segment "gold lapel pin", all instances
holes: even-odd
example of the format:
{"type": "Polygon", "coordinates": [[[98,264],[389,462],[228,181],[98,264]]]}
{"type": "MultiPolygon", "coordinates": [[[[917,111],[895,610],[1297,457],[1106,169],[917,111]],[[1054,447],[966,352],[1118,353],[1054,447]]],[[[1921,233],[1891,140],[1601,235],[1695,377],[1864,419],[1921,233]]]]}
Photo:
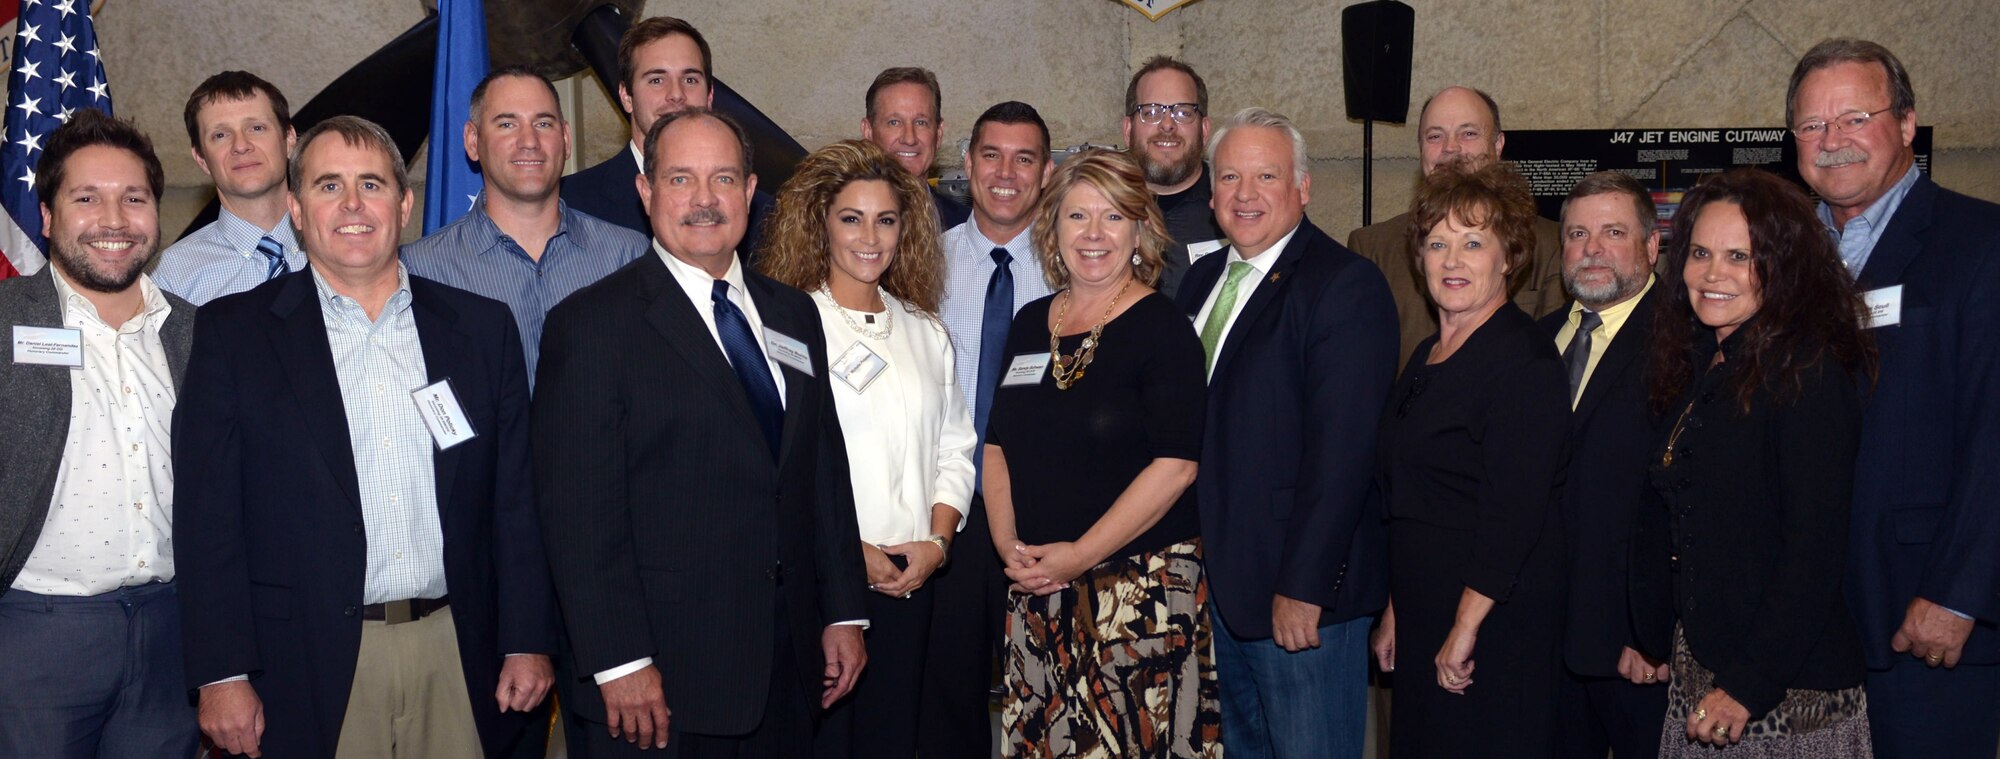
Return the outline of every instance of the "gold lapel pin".
{"type": "Polygon", "coordinates": [[[1268,281],[1271,283],[1277,283],[1282,273],[1274,272],[1269,276],[1268,281]]]}

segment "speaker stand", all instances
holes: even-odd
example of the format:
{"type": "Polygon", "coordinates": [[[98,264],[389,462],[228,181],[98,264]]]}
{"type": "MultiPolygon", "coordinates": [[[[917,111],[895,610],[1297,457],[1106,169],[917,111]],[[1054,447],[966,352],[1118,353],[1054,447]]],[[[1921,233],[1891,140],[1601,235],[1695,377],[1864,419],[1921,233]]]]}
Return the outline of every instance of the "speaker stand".
{"type": "Polygon", "coordinates": [[[1365,227],[1372,224],[1372,155],[1373,119],[1363,119],[1364,132],[1363,179],[1361,216],[1361,225],[1365,227]]]}

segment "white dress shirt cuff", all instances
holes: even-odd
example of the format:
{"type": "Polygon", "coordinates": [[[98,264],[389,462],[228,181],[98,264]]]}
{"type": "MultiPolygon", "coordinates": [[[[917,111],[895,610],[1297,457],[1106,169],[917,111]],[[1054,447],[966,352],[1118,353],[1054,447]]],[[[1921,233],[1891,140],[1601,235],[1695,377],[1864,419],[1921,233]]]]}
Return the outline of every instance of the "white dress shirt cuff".
{"type": "Polygon", "coordinates": [[[651,665],[653,661],[649,656],[620,666],[596,673],[593,677],[596,684],[601,685],[631,674],[651,665]]]}
{"type": "Polygon", "coordinates": [[[224,683],[242,681],[246,681],[249,679],[247,675],[239,675],[237,676],[231,677],[205,684],[203,688],[224,683]]]}
{"type": "Polygon", "coordinates": [[[1965,620],[1974,620],[1973,616],[1948,607],[1944,607],[1940,605],[1939,607],[1949,613],[1965,620]]]}
{"type": "Polygon", "coordinates": [[[865,630],[870,627],[870,621],[866,619],[851,620],[836,622],[827,626],[860,626],[865,630]]]}

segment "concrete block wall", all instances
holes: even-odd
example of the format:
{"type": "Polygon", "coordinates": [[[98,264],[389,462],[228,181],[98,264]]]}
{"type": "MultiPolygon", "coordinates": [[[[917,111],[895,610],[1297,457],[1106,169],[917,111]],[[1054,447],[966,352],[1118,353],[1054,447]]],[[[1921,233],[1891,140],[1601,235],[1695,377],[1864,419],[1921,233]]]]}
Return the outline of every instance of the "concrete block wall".
{"type": "MultiPolygon", "coordinates": [[[[1344,118],[1338,2],[1319,0],[1199,0],[1153,22],[1115,0],[1011,0],[983,3],[898,0],[651,0],[647,12],[681,15],[701,27],[714,47],[716,73],[810,148],[857,134],[864,90],[875,72],[890,65],[925,65],[939,73],[945,93],[946,164],[958,162],[952,146],[986,105],[1012,98],[1034,103],[1050,123],[1055,144],[1114,143],[1128,72],[1154,53],[1177,54],[1204,72],[1218,116],[1252,104],[1274,108],[1297,119],[1309,139],[1314,179],[1312,216],[1337,236],[1360,222],[1361,126],[1344,118]]],[[[2000,4],[1989,0],[1651,0],[1432,0],[1414,3],[1418,16],[1413,101],[1449,84],[1478,85],[1500,100],[1506,129],[1780,125],[1786,76],[1799,54],[1828,36],[1860,36],[1880,41],[1903,57],[1915,81],[1921,123],[1935,126],[1934,174],[1945,186],[2000,201],[2000,51],[1985,39],[2000,23],[2000,4]]],[[[265,75],[301,105],[332,78],[423,17],[421,0],[343,0],[337,3],[108,0],[96,23],[119,115],[136,119],[160,144],[172,189],[163,204],[165,234],[175,235],[212,192],[187,153],[180,113],[186,93],[213,71],[240,67],[265,75]]],[[[1386,218],[1407,203],[1416,169],[1414,126],[1376,126],[1376,218],[1386,218]]],[[[610,94],[587,75],[576,89],[579,158],[586,166],[622,148],[626,130],[610,94]]]]}

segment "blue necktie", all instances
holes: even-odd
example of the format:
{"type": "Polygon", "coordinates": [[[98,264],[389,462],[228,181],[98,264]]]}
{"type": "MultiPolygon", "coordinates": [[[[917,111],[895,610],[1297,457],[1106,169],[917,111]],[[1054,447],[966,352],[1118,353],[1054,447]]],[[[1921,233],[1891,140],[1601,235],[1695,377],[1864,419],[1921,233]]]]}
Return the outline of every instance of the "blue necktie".
{"type": "MultiPolygon", "coordinates": [[[[997,267],[989,280],[983,309],[975,405],[975,427],[982,440],[987,427],[993,395],[997,388],[1005,356],[1005,346],[1014,312],[1014,290],[1010,267],[1012,256],[1005,247],[995,247],[990,253],[997,267]]],[[[974,456],[976,463],[984,456],[974,456]]]]}
{"type": "Polygon", "coordinates": [[[753,412],[762,428],[774,459],[778,456],[784,410],[766,359],[744,313],[728,299],[729,283],[724,280],[715,280],[712,289],[713,312],[719,338],[753,412]]]}
{"type": "Polygon", "coordinates": [[[281,274],[289,272],[284,250],[281,244],[270,236],[263,236],[256,245],[257,251],[265,256],[269,261],[267,272],[266,281],[275,278],[281,274]]]}

